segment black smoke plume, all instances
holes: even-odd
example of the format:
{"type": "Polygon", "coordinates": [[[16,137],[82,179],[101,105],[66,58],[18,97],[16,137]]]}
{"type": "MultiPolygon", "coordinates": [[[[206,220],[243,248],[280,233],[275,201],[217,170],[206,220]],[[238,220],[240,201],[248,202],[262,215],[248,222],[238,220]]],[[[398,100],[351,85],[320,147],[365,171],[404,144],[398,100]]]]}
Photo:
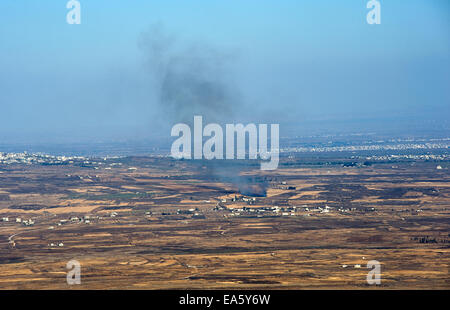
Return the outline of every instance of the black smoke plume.
{"type": "Polygon", "coordinates": [[[207,122],[218,122],[233,118],[236,109],[240,104],[238,88],[234,85],[231,71],[229,67],[233,58],[232,54],[221,52],[205,43],[184,43],[178,38],[168,33],[161,24],[155,24],[141,36],[139,44],[145,55],[146,63],[153,79],[157,100],[166,118],[171,122],[192,123],[193,115],[202,115],[207,122]]]}
{"type": "MultiPolygon", "coordinates": [[[[178,38],[166,31],[162,24],[155,24],[140,37],[139,46],[145,55],[146,65],[152,78],[157,100],[165,119],[170,123],[170,127],[179,122],[192,124],[194,115],[201,115],[206,123],[223,123],[229,121],[236,123],[235,119],[243,105],[238,87],[234,83],[234,78],[230,67],[234,57],[233,53],[227,53],[220,51],[205,43],[184,43],[178,38]]],[[[248,196],[266,196],[266,183],[258,182],[251,182],[248,178],[239,176],[245,166],[226,163],[222,161],[205,161],[202,165],[208,169],[205,173],[208,177],[232,184],[236,187],[236,191],[248,196]]]]}

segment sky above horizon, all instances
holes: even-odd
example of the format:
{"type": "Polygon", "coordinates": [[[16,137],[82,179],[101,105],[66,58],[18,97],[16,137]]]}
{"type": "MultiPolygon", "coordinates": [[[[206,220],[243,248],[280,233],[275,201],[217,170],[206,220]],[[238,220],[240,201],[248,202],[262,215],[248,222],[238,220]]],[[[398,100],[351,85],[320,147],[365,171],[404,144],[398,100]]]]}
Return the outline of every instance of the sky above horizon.
{"type": "MultiPolygon", "coordinates": [[[[21,140],[64,141],[165,136],[170,137],[170,128],[177,117],[170,117],[187,107],[199,96],[191,90],[206,81],[210,87],[201,93],[202,99],[217,98],[232,111],[228,118],[250,122],[308,124],[315,120],[329,123],[372,119],[446,122],[450,113],[450,2],[446,0],[399,0],[381,1],[381,25],[367,25],[367,1],[230,0],[104,1],[81,0],[81,25],[66,24],[66,0],[44,1],[2,0],[0,7],[0,143],[21,140]],[[161,77],[161,64],[172,73],[170,82],[161,96],[161,84],[167,82],[167,76],[161,77]],[[197,84],[184,81],[191,78],[199,80],[197,84]]],[[[222,115],[222,108],[205,107],[222,115]]]]}

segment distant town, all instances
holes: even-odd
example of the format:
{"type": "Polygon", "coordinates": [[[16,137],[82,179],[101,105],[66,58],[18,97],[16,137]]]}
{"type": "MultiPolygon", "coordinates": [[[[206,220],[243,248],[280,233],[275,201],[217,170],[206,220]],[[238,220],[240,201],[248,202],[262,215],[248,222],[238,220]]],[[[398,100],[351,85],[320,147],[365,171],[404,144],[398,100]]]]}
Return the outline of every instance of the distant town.
{"type": "MultiPolygon", "coordinates": [[[[324,140],[314,142],[308,141],[303,142],[301,137],[294,139],[290,138],[285,140],[280,150],[282,157],[296,157],[301,154],[328,153],[338,153],[347,154],[349,159],[355,159],[373,161],[421,160],[440,161],[446,161],[450,160],[450,155],[447,153],[450,148],[450,138],[432,139],[392,139],[388,140],[366,139],[359,141],[352,141],[351,137],[347,137],[338,141],[324,140]]],[[[127,152],[118,152],[120,156],[110,155],[107,156],[95,154],[91,156],[57,155],[51,155],[45,152],[0,152],[0,164],[6,165],[21,164],[62,165],[70,164],[86,166],[99,167],[109,160],[113,160],[135,155],[139,156],[148,155],[162,157],[170,157],[169,152],[163,149],[156,151],[152,149],[144,153],[141,147],[139,152],[136,154],[131,153],[134,146],[130,145],[127,152]]]]}

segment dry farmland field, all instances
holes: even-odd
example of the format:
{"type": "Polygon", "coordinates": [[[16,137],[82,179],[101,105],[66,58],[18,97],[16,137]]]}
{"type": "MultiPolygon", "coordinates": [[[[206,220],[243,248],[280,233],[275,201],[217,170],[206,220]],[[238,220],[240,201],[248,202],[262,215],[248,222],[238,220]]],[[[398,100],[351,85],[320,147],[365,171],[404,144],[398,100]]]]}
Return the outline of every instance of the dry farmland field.
{"type": "Polygon", "coordinates": [[[225,166],[214,163],[176,161],[162,157],[128,157],[116,159],[102,159],[102,165],[0,165],[0,289],[287,289],[450,289],[449,265],[450,261],[450,181],[447,164],[422,161],[347,166],[340,164],[302,164],[294,159],[284,159],[276,171],[260,171],[259,165],[236,164],[225,166]],[[66,281],[67,262],[74,259],[81,263],[81,285],[69,286],[66,281]],[[373,286],[366,283],[367,263],[370,259],[381,262],[381,285],[373,286]]]}

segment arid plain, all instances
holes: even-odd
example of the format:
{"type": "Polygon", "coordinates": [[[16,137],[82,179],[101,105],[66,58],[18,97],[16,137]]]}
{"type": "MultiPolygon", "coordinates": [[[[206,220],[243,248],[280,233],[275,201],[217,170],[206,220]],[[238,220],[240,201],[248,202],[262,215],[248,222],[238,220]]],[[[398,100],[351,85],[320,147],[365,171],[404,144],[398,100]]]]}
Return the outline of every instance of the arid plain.
{"type": "Polygon", "coordinates": [[[60,165],[0,165],[0,289],[337,289],[448,289],[450,285],[449,271],[450,195],[448,167],[437,169],[434,162],[413,162],[362,164],[348,166],[340,164],[305,164],[292,159],[283,159],[278,170],[261,172],[258,165],[235,164],[227,166],[203,162],[176,161],[162,157],[128,157],[112,159],[100,159],[91,163],[60,165]],[[66,263],[74,258],[81,263],[81,285],[68,285],[66,281],[66,263]],[[369,285],[366,280],[370,259],[381,262],[381,285],[369,285]]]}

